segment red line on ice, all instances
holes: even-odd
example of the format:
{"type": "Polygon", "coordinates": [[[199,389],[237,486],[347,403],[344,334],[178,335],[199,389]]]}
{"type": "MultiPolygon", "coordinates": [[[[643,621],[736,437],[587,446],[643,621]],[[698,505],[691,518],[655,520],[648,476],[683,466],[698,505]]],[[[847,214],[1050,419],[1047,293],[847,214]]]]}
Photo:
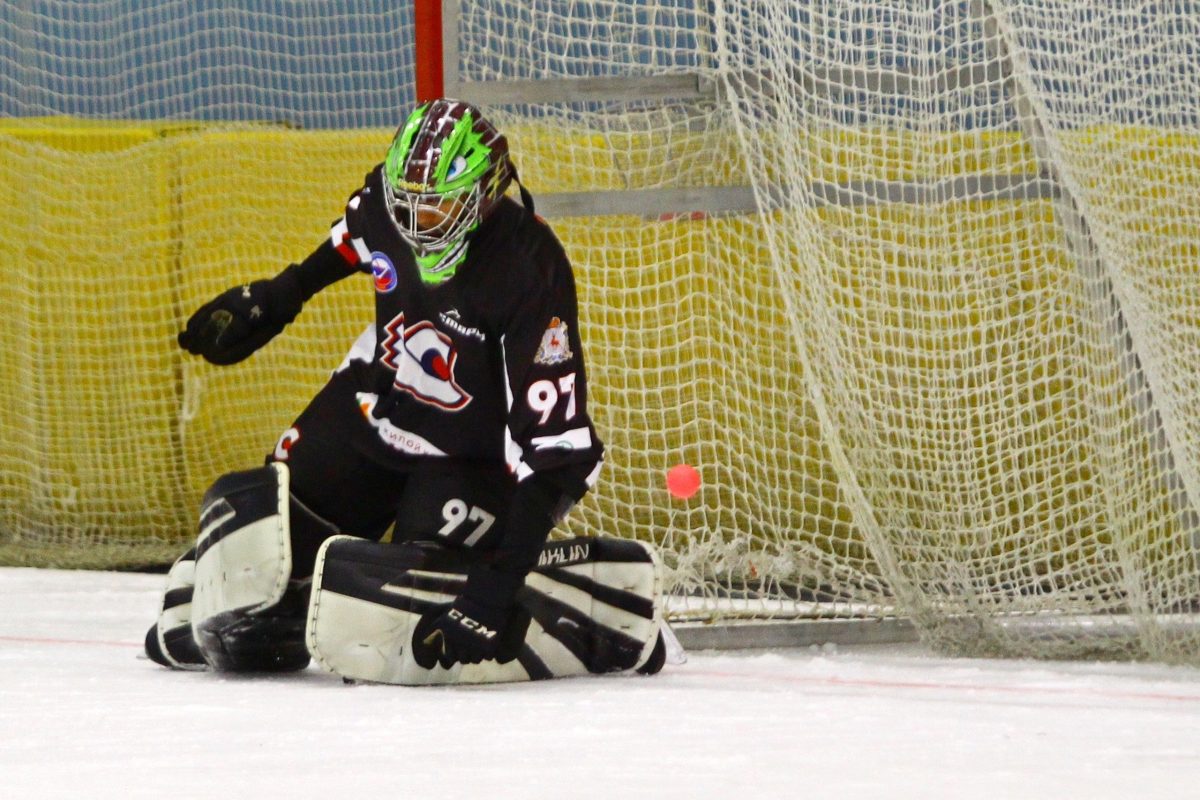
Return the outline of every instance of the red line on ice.
{"type": "Polygon", "coordinates": [[[934,690],[1075,696],[1092,696],[1119,699],[1200,702],[1200,695],[1175,694],[1162,692],[1144,692],[1112,691],[1096,688],[1082,688],[1011,685],[878,680],[872,679],[850,679],[834,677],[817,677],[774,674],[757,674],[707,670],[685,670],[679,673],[681,677],[687,676],[731,678],[751,680],[767,680],[814,685],[875,688],[934,690]]]}
{"type": "Polygon", "coordinates": [[[87,640],[34,637],[0,636],[0,641],[9,642],[43,644],[90,645],[116,646],[123,647],[143,647],[142,643],[138,642],[121,641],[87,640]]]}

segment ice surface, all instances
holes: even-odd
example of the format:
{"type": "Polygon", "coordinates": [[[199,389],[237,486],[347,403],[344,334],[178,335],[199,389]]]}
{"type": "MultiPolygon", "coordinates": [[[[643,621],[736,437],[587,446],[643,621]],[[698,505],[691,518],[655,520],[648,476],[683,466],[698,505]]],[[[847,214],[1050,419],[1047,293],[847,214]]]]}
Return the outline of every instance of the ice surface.
{"type": "Polygon", "coordinates": [[[140,657],[142,636],[154,617],[164,576],[0,568],[0,796],[7,798],[238,798],[393,798],[397,800],[536,798],[838,798],[1166,798],[1200,796],[1200,671],[1165,666],[952,660],[931,657],[914,647],[726,654],[700,653],[654,677],[618,676],[472,688],[349,686],[315,668],[287,677],[237,677],[167,671],[140,657]]]}

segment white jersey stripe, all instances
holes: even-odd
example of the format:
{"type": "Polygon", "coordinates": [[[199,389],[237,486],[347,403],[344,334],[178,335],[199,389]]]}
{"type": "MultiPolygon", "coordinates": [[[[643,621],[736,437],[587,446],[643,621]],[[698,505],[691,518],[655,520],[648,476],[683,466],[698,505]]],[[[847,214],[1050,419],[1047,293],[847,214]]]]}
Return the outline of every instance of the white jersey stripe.
{"type": "Polygon", "coordinates": [[[398,451],[415,455],[430,456],[446,456],[447,454],[426,439],[412,432],[397,426],[385,417],[381,419],[374,417],[373,411],[378,401],[378,395],[368,392],[358,392],[356,396],[364,417],[377,432],[378,436],[385,444],[398,451]]]}
{"type": "MultiPolygon", "coordinates": [[[[534,471],[525,463],[523,448],[515,441],[510,428],[506,421],[504,429],[505,458],[509,470],[516,478],[519,483],[532,475],[534,471]]],[[[511,417],[513,402],[513,393],[509,378],[507,366],[507,352],[505,344],[505,336],[501,336],[500,340],[502,360],[503,378],[506,400],[506,410],[511,417]]]]}
{"type": "Polygon", "coordinates": [[[336,250],[349,262],[353,263],[356,257],[358,264],[369,264],[371,260],[371,253],[362,238],[350,236],[347,222],[344,217],[335,223],[330,230],[330,240],[336,250]]]}
{"type": "Polygon", "coordinates": [[[603,459],[600,459],[594,468],[585,479],[585,483],[588,488],[589,489],[593,488],[597,483],[603,464],[603,459]]]}

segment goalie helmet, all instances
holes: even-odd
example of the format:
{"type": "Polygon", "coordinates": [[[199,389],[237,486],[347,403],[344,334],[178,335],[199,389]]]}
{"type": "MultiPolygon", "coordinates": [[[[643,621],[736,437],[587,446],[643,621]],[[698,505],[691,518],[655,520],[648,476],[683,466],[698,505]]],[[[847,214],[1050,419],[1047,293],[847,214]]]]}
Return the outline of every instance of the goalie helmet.
{"type": "Polygon", "coordinates": [[[385,157],[383,189],[391,217],[401,237],[413,248],[423,280],[434,284],[450,278],[465,255],[464,238],[491,212],[514,178],[506,140],[473,104],[451,99],[439,99],[419,105],[398,129],[385,157]]]}

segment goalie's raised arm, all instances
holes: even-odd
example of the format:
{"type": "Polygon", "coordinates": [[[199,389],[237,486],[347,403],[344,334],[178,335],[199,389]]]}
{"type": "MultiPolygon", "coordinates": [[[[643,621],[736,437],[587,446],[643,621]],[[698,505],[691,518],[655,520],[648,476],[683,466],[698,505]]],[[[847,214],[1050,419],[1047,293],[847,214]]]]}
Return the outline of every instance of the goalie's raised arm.
{"type": "Polygon", "coordinates": [[[230,365],[244,360],[272,339],[294,320],[303,306],[316,292],[351,273],[331,242],[326,239],[303,263],[290,265],[273,278],[254,281],[228,289],[193,313],[177,337],[178,344],[189,353],[201,356],[215,365],[230,365]]]}

